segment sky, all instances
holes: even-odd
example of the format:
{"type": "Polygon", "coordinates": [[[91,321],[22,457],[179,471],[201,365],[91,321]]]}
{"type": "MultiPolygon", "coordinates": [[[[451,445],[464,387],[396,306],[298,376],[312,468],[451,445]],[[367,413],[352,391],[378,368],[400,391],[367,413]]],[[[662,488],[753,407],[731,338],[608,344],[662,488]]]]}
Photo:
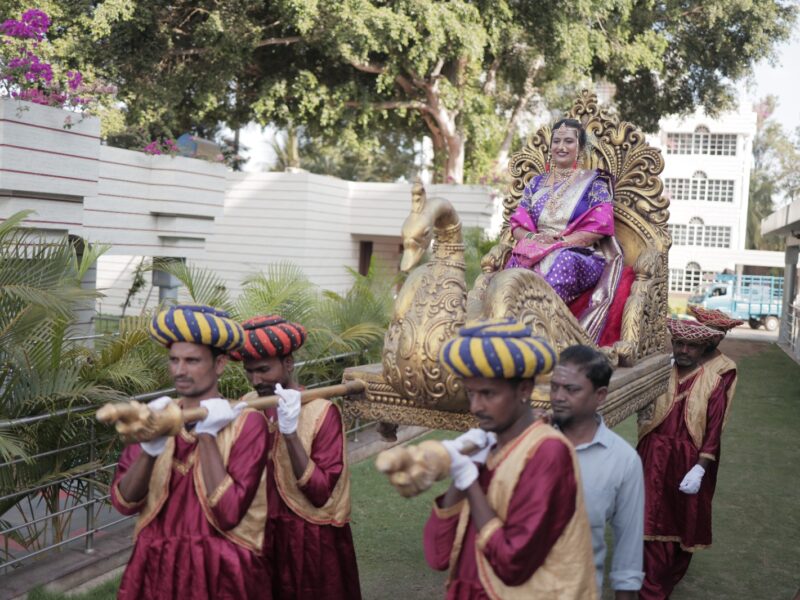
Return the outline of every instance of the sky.
{"type": "Polygon", "coordinates": [[[784,130],[788,132],[794,132],[800,125],[800,74],[800,21],[795,26],[792,39],[780,46],[776,51],[777,59],[774,66],[765,61],[758,63],[754,70],[753,84],[746,95],[754,102],[770,94],[777,96],[779,103],[773,117],[783,124],[784,130]]]}
{"type": "MultiPolygon", "coordinates": [[[[776,57],[773,64],[763,60],[755,66],[753,76],[750,81],[741,83],[742,97],[753,104],[770,93],[778,98],[778,105],[772,117],[780,121],[787,133],[796,131],[800,126],[800,43],[800,21],[795,26],[792,38],[776,49],[776,57]]],[[[251,158],[244,167],[244,171],[256,171],[269,170],[275,156],[271,145],[275,135],[274,129],[268,127],[263,132],[260,126],[252,124],[241,131],[241,143],[249,149],[245,154],[251,158]]]]}

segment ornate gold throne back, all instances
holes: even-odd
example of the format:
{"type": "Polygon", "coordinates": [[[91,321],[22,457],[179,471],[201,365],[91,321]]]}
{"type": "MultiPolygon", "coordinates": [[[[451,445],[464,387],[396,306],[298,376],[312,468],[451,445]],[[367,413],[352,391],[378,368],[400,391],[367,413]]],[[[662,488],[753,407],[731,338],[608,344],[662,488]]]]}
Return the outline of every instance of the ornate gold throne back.
{"type": "MultiPolygon", "coordinates": [[[[672,241],[667,228],[669,200],[662,196],[663,186],[660,176],[664,163],[660,150],[649,146],[642,131],[629,122],[620,122],[617,116],[600,107],[596,95],[585,89],[565,116],[580,120],[586,129],[590,145],[587,168],[599,168],[611,173],[614,184],[615,235],[623,250],[625,266],[633,266],[635,278],[623,315],[621,338],[611,350],[622,366],[631,366],[647,356],[665,351],[665,321],[667,313],[667,254],[672,241]]],[[[509,220],[522,197],[525,187],[533,177],[545,171],[551,135],[550,126],[543,126],[531,137],[523,149],[512,156],[509,162],[509,170],[513,178],[509,193],[504,200],[504,223],[499,243],[484,257],[482,264],[484,275],[477,281],[468,304],[475,306],[487,300],[483,296],[494,275],[506,262],[514,243],[509,228],[509,220]]],[[[564,323],[565,331],[574,324],[564,323]]],[[[564,321],[571,319],[571,315],[565,315],[564,321]]],[[[561,350],[559,340],[553,340],[561,350]]]]}

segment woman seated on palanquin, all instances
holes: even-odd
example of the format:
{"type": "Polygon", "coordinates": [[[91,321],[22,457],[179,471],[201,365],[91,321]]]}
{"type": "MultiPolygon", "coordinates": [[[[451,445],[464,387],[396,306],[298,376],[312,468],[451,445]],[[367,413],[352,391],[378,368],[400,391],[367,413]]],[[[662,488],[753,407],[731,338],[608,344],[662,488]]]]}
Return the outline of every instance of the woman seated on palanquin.
{"type": "Polygon", "coordinates": [[[591,290],[590,298],[576,315],[592,339],[597,341],[603,331],[623,267],[621,250],[614,237],[613,190],[610,176],[604,172],[579,168],[580,153],[586,148],[586,133],[579,120],[563,119],[555,123],[552,132],[549,162],[544,173],[533,178],[524,189],[523,196],[509,223],[515,244],[505,268],[528,268],[539,274],[568,305],[591,290]]]}

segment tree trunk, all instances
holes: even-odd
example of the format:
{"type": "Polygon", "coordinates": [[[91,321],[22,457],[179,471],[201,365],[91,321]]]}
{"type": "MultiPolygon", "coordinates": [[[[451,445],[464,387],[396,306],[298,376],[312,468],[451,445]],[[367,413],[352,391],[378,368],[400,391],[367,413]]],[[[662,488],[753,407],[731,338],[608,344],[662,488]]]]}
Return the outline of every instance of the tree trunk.
{"type": "Polygon", "coordinates": [[[527,106],[538,90],[534,83],[538,74],[544,66],[544,59],[540,57],[532,61],[523,86],[523,93],[518,98],[506,127],[506,131],[495,161],[493,169],[495,175],[502,177],[506,168],[509,159],[510,151],[516,131],[518,122],[523,113],[527,110],[527,106]]]}
{"type": "Polygon", "coordinates": [[[287,162],[287,167],[296,168],[300,168],[301,164],[298,142],[297,129],[294,125],[290,124],[287,128],[286,148],[287,162]]]}
{"type": "Polygon", "coordinates": [[[445,140],[447,147],[447,159],[445,168],[444,179],[444,183],[455,183],[459,184],[463,183],[464,177],[465,147],[463,134],[457,130],[454,134],[446,136],[445,140]]]}

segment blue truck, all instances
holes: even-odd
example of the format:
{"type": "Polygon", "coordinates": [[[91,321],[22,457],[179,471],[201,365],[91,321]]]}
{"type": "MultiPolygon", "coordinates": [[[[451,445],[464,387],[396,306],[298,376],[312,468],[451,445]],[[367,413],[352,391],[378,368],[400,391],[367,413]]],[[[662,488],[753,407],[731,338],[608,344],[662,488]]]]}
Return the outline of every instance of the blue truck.
{"type": "Polygon", "coordinates": [[[756,329],[762,326],[769,331],[776,331],[779,325],[783,296],[783,277],[717,274],[713,281],[705,283],[693,291],[688,300],[689,304],[696,304],[711,309],[718,309],[735,318],[747,321],[751,328],[756,329]]]}

